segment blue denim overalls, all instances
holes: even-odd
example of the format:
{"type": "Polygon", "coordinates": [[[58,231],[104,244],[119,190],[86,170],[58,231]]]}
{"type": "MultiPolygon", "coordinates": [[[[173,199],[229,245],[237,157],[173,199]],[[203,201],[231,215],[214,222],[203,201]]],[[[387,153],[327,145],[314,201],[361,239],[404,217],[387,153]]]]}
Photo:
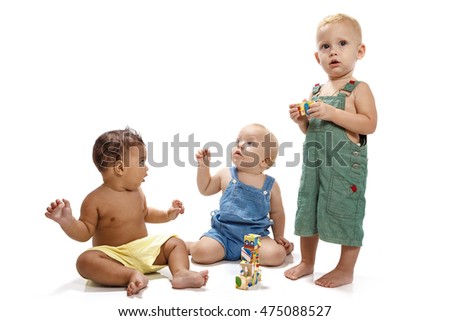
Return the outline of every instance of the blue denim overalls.
{"type": "Polygon", "coordinates": [[[238,181],[237,168],[233,166],[230,170],[232,178],[227,187],[220,200],[220,209],[212,212],[211,224],[212,228],[208,232],[203,235],[214,239],[220,243],[224,248],[225,252],[224,260],[239,260],[244,240],[244,235],[249,234],[258,234],[263,237],[269,235],[269,228],[271,225],[271,221],[269,217],[271,190],[275,179],[267,174],[262,190],[238,181]]]}

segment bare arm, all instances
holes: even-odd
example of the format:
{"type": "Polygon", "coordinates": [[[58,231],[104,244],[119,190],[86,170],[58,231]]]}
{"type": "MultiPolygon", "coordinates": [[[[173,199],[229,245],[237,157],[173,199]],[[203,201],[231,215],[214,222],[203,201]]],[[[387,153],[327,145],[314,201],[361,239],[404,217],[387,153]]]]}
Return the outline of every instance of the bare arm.
{"type": "Polygon", "coordinates": [[[221,171],[212,177],[210,173],[209,162],[210,155],[208,150],[199,150],[196,155],[198,163],[197,178],[197,185],[199,192],[203,195],[212,195],[218,193],[221,189],[221,174],[220,176],[221,171]]]}
{"type": "Polygon", "coordinates": [[[272,229],[274,236],[275,241],[280,238],[284,238],[285,222],[285,214],[282,202],[281,193],[280,188],[277,182],[275,182],[272,189],[271,194],[271,198],[270,203],[271,209],[270,216],[273,221],[272,229]]]}
{"type": "Polygon", "coordinates": [[[97,210],[91,203],[89,199],[85,199],[82,205],[80,218],[78,220],[72,215],[72,211],[69,200],[64,199],[60,200],[58,199],[47,207],[46,217],[53,220],[58,223],[66,234],[73,239],[82,242],[88,241],[93,235],[97,224],[98,218],[97,210]]]}
{"type": "Polygon", "coordinates": [[[164,223],[173,220],[177,218],[179,214],[184,214],[184,207],[182,202],[178,200],[173,200],[171,207],[167,210],[162,210],[151,207],[146,207],[146,211],[145,220],[148,223],[164,223]]]}
{"type": "Polygon", "coordinates": [[[336,124],[350,131],[360,134],[371,134],[375,131],[377,124],[377,114],[374,96],[373,95],[367,83],[361,82],[355,91],[355,102],[356,114],[346,112],[341,110],[335,109],[335,117],[331,120],[336,124]]]}
{"type": "Polygon", "coordinates": [[[285,221],[285,216],[284,209],[282,203],[281,193],[280,188],[276,181],[272,189],[271,196],[271,209],[270,216],[273,221],[272,230],[274,235],[274,239],[277,243],[281,245],[288,251],[292,251],[292,243],[284,237],[285,221]]]}
{"type": "Polygon", "coordinates": [[[306,116],[302,116],[298,110],[297,106],[294,104],[293,104],[289,106],[289,108],[290,118],[298,125],[300,130],[305,134],[306,134],[308,128],[309,122],[308,118],[306,116]]]}

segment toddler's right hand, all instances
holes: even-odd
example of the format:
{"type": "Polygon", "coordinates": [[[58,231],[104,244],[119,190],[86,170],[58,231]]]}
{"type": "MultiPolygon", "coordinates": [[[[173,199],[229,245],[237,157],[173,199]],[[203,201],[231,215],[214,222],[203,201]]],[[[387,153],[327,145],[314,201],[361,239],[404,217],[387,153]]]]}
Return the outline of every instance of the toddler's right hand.
{"type": "Polygon", "coordinates": [[[299,104],[292,104],[290,105],[289,106],[289,111],[290,117],[294,122],[298,124],[300,121],[301,115],[299,111],[297,105],[299,104]]]}
{"type": "Polygon", "coordinates": [[[208,166],[209,166],[210,154],[209,150],[205,149],[200,149],[196,154],[196,158],[198,163],[198,167],[203,166],[201,165],[208,166]]]}

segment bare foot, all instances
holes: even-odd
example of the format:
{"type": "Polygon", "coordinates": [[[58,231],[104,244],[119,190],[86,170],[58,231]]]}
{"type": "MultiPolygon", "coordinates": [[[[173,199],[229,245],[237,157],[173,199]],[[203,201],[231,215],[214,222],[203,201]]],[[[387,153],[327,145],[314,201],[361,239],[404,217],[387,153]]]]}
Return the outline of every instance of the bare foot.
{"type": "Polygon", "coordinates": [[[148,283],[148,278],[144,275],[137,271],[132,274],[132,275],[129,281],[127,289],[127,295],[130,296],[136,294],[142,289],[146,287],[148,283]]]}
{"type": "Polygon", "coordinates": [[[301,263],[285,271],[285,277],[292,280],[296,280],[302,277],[313,273],[314,269],[314,266],[308,265],[307,263],[301,262],[301,263]]]}
{"type": "Polygon", "coordinates": [[[324,275],[315,281],[315,284],[320,286],[325,287],[333,288],[352,283],[353,279],[353,274],[345,271],[335,269],[324,275]]]}
{"type": "Polygon", "coordinates": [[[206,285],[209,277],[208,275],[208,271],[206,270],[198,272],[190,271],[191,270],[186,270],[176,273],[178,274],[174,275],[173,274],[172,287],[177,289],[192,288],[199,288],[206,285]]]}

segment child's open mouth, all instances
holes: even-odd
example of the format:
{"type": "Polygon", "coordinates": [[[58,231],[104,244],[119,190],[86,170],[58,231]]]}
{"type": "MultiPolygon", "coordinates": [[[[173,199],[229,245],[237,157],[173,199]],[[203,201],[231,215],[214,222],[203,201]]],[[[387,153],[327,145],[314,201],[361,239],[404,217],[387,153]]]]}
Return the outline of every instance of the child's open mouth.
{"type": "Polygon", "coordinates": [[[331,66],[336,65],[340,63],[338,60],[332,60],[330,63],[331,66]]]}

